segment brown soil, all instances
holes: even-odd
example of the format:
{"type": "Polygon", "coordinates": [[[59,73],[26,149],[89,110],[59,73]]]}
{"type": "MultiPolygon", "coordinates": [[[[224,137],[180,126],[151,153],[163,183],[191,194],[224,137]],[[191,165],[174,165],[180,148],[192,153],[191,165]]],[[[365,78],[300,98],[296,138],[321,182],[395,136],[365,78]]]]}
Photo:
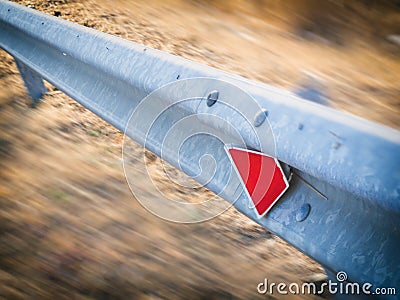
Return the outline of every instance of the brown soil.
{"type": "MultiPolygon", "coordinates": [[[[212,221],[194,225],[181,225],[163,221],[149,213],[133,198],[124,178],[121,157],[122,134],[62,93],[56,91],[46,96],[35,109],[31,106],[11,56],[0,52],[0,168],[0,298],[9,299],[233,299],[256,299],[269,297],[257,295],[256,285],[266,277],[271,281],[300,282],[306,278],[323,272],[320,266],[281,240],[232,209],[212,221]]],[[[399,128],[400,96],[400,64],[397,47],[384,40],[384,35],[400,33],[392,30],[399,17],[394,9],[386,12],[385,22],[380,22],[379,35],[364,30],[368,22],[359,20],[361,34],[344,26],[342,20],[322,21],[308,10],[294,18],[287,17],[289,10],[278,3],[266,8],[263,1],[241,3],[233,1],[223,5],[217,2],[164,1],[109,1],[105,0],[61,1],[20,0],[15,2],[33,6],[37,9],[102,31],[254,79],[286,88],[292,88],[307,81],[306,71],[317,75],[325,87],[330,105],[366,118],[399,128]],[[317,22],[328,22],[327,31],[318,30],[317,22]],[[377,47],[371,47],[371,39],[378,40],[377,47]]],[[[357,13],[375,19],[387,9],[371,4],[374,11],[358,7],[357,13]]],[[[179,194],[179,190],[171,185],[169,194],[179,194]]],[[[296,297],[312,299],[317,297],[308,295],[296,297]]],[[[285,296],[274,295],[269,298],[281,298],[285,296]]]]}

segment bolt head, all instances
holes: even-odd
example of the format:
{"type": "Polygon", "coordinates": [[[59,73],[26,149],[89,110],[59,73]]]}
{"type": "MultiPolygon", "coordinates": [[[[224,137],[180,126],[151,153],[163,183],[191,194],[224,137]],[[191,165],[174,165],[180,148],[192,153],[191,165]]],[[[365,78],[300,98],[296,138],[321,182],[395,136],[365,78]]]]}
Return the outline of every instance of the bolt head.
{"type": "Polygon", "coordinates": [[[311,205],[307,203],[304,203],[296,212],[296,213],[295,217],[297,222],[301,222],[305,220],[308,216],[311,210],[311,205]]]}
{"type": "Polygon", "coordinates": [[[261,109],[256,115],[253,123],[255,127],[258,127],[262,125],[265,121],[268,115],[268,111],[264,109],[261,109]]]}
{"type": "Polygon", "coordinates": [[[213,90],[215,91],[210,92],[208,96],[207,97],[207,106],[210,107],[216,103],[218,99],[219,95],[219,92],[217,90],[213,90]]]}
{"type": "Polygon", "coordinates": [[[333,144],[333,148],[336,150],[340,148],[342,144],[340,142],[336,142],[333,144]]]}

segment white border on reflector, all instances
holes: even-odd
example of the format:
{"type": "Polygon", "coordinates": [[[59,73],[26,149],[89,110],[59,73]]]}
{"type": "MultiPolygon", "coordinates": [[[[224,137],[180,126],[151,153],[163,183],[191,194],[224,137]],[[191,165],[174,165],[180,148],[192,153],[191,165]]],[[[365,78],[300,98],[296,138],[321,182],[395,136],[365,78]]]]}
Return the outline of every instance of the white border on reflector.
{"type": "Polygon", "coordinates": [[[253,204],[251,208],[255,211],[256,215],[259,219],[263,217],[271,210],[278,200],[279,200],[289,187],[289,183],[283,170],[279,162],[276,158],[266,154],[252,150],[245,149],[229,145],[225,145],[224,148],[229,158],[240,181],[251,204],[253,204]],[[229,151],[231,149],[238,150],[250,153],[252,153],[268,157],[273,158],[276,164],[280,170],[282,174],[286,186],[284,189],[273,202],[265,212],[260,215],[257,210],[253,200],[249,193],[241,175],[229,151]]]}

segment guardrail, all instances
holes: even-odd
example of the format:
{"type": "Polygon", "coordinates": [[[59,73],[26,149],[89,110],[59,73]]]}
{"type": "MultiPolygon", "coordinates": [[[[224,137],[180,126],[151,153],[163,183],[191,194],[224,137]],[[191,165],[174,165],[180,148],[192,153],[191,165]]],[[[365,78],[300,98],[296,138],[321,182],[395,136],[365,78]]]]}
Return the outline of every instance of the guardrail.
{"type": "Polygon", "coordinates": [[[45,93],[42,77],[102,118],[178,168],[193,176],[202,172],[199,163],[204,155],[211,155],[215,163],[212,176],[198,176],[197,180],[235,206],[238,210],[319,262],[332,274],[345,270],[351,282],[368,282],[379,287],[400,287],[400,257],[397,253],[400,243],[400,132],[302,99],[290,93],[233,75],[91,29],[9,2],[0,0],[0,47],[14,57],[29,93],[35,102],[45,93]],[[248,205],[248,195],[236,176],[224,175],[233,165],[225,149],[228,139],[230,144],[237,145],[276,157],[283,165],[286,175],[292,174],[289,188],[268,214],[262,218],[248,205]],[[220,140],[206,134],[194,134],[186,152],[182,150],[179,155],[170,149],[161,150],[170,127],[186,116],[195,116],[188,126],[201,133],[204,128],[224,137],[220,140]],[[159,105],[169,109],[162,119],[148,125],[148,117],[159,113],[159,105]],[[141,100],[153,92],[157,93],[153,104],[141,100]],[[227,121],[236,131],[225,130],[221,122],[227,121]],[[172,99],[192,99],[193,101],[175,103],[172,99]],[[245,101],[250,95],[256,105],[249,105],[245,101]],[[142,113],[130,118],[140,108],[142,113]],[[200,118],[202,114],[213,118],[200,118]]]}

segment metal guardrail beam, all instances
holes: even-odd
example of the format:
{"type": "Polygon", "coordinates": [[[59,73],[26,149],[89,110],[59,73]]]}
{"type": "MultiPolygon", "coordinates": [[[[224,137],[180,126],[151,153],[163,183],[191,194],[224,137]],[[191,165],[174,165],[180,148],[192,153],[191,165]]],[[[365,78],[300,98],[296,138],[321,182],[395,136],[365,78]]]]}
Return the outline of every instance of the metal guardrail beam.
{"type": "MultiPolygon", "coordinates": [[[[142,99],[166,84],[192,78],[206,78],[196,87],[205,97],[195,106],[182,104],[168,115],[170,122],[185,115],[207,113],[232,122],[248,147],[260,151],[272,153],[282,162],[291,167],[297,175],[292,178],[291,187],[266,217],[259,219],[246,204],[246,197],[241,190],[239,200],[234,204],[238,210],[284,239],[319,262],[332,272],[346,271],[351,282],[369,282],[377,286],[400,286],[400,257],[397,252],[400,245],[400,135],[398,131],[301,99],[288,92],[236,76],[60,19],[21,6],[11,2],[0,0],[0,47],[14,57],[32,98],[36,100],[44,93],[42,77],[120,130],[124,131],[131,115],[142,99]],[[275,137],[276,149],[271,150],[271,145],[248,134],[248,128],[218,101],[211,107],[207,105],[206,95],[213,90],[219,90],[221,98],[252,120],[257,113],[240,101],[241,94],[224,97],[225,86],[212,79],[221,80],[227,84],[239,87],[254,98],[259,106],[268,110],[268,120],[275,137]],[[296,217],[306,206],[310,210],[307,219],[299,221],[296,217]],[[328,201],[323,200],[309,185],[327,197],[328,201]]],[[[201,145],[213,144],[207,150],[218,162],[217,175],[230,165],[225,152],[220,150],[225,147],[202,136],[198,141],[196,151],[203,151],[201,145]]],[[[140,131],[142,119],[137,121],[137,131],[128,134],[160,156],[163,132],[147,144],[143,137],[145,133],[140,131]]],[[[184,155],[181,160],[186,168],[198,169],[197,156],[184,155]]],[[[217,178],[210,181],[206,186],[218,194],[225,183],[217,178]]],[[[229,191],[221,196],[231,202],[238,191],[229,191]]],[[[173,156],[166,153],[163,158],[182,169],[173,156]]],[[[206,126],[221,131],[218,123],[210,119],[206,126]]],[[[174,93],[183,99],[185,95],[184,85],[174,93]]],[[[162,89],[158,97],[167,104],[170,95],[162,94],[162,89]]],[[[260,126],[255,129],[259,136],[269,128],[260,126]]],[[[204,126],[205,121],[199,119],[193,126],[204,126]]]]}

